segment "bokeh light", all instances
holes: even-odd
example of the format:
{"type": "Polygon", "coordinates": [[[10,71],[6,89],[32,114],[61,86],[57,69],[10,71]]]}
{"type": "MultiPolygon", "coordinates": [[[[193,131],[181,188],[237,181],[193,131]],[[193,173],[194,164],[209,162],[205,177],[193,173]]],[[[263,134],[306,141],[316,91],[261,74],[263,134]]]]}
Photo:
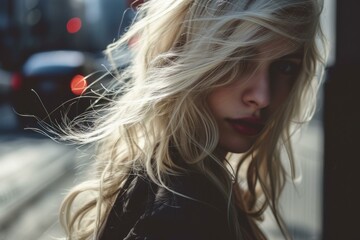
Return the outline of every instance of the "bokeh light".
{"type": "Polygon", "coordinates": [[[78,32],[81,28],[82,26],[82,22],[80,18],[76,17],[69,19],[66,26],[68,33],[69,33],[73,34],[78,32]]]}
{"type": "Polygon", "coordinates": [[[72,92],[76,95],[81,95],[85,90],[87,86],[87,82],[84,76],[80,75],[75,75],[71,81],[70,86],[72,92]]]}

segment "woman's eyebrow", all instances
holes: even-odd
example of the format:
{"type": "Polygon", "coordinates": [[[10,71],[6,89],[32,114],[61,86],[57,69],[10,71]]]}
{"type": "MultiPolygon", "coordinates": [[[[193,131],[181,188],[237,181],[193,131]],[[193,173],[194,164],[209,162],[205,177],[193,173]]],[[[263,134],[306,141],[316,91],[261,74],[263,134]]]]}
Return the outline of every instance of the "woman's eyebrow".
{"type": "Polygon", "coordinates": [[[279,58],[282,59],[297,59],[302,60],[303,56],[303,53],[301,52],[295,52],[288,54],[281,57],[279,58]]]}

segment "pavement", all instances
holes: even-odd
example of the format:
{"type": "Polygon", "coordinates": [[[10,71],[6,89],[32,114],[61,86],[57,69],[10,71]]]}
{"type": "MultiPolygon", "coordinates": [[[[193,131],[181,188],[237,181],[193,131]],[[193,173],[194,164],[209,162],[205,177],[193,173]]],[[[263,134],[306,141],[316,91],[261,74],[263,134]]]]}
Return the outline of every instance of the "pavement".
{"type": "Polygon", "coordinates": [[[35,137],[31,135],[10,134],[0,133],[0,240],[37,240],[40,234],[44,233],[44,227],[54,222],[57,218],[58,207],[63,196],[60,192],[64,192],[65,187],[64,183],[69,180],[75,178],[74,169],[74,163],[75,150],[67,146],[61,145],[47,138],[35,137]]]}
{"type": "MultiPolygon", "coordinates": [[[[293,137],[295,159],[297,164],[296,166],[298,171],[297,178],[294,182],[289,180],[280,199],[280,207],[281,211],[290,233],[295,240],[320,240],[322,229],[322,187],[323,165],[323,131],[321,122],[314,120],[293,137]]],[[[283,239],[277,228],[274,220],[271,214],[267,213],[267,219],[262,225],[270,239],[283,239]]]]}

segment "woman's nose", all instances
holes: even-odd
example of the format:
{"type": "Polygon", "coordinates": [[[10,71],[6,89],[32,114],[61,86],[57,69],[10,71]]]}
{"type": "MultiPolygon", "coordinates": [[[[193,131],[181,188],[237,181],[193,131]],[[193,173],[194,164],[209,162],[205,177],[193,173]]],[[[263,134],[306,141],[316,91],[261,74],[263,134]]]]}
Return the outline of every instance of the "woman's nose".
{"type": "Polygon", "coordinates": [[[243,100],[245,104],[252,107],[256,109],[261,109],[267,107],[270,103],[270,85],[268,72],[266,68],[262,69],[259,69],[251,75],[249,79],[248,80],[247,85],[244,92],[243,93],[243,100]]]}

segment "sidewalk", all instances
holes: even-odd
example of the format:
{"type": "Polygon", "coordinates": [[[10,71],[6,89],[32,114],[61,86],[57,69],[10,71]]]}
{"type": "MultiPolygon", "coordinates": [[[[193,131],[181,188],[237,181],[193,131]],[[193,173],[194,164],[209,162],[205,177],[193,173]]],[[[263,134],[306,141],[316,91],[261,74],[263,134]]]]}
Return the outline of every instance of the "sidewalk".
{"type": "MultiPolygon", "coordinates": [[[[321,122],[313,121],[309,125],[305,126],[303,130],[295,135],[293,142],[297,174],[298,177],[294,183],[288,181],[280,201],[280,207],[282,211],[282,215],[289,229],[295,240],[316,240],[321,239],[322,221],[322,187],[323,165],[323,132],[321,122]]],[[[275,222],[270,218],[263,223],[264,227],[269,234],[269,239],[282,239],[281,235],[274,226],[275,222]]]]}

